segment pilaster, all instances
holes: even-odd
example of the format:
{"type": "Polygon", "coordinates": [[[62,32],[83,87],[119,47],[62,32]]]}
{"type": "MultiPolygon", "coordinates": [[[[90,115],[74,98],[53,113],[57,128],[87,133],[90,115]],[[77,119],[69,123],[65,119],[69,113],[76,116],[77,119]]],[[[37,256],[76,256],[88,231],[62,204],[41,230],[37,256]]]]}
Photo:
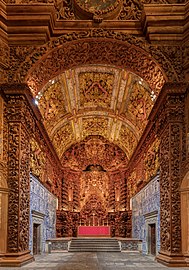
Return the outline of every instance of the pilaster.
{"type": "Polygon", "coordinates": [[[161,249],[157,259],[160,262],[169,266],[186,266],[187,264],[185,258],[182,253],[181,236],[181,205],[180,188],[182,177],[182,165],[186,157],[186,141],[185,118],[185,105],[187,85],[170,83],[165,85],[162,90],[163,100],[161,100],[161,105],[157,114],[157,118],[159,118],[157,128],[157,133],[160,137],[160,181],[161,225],[161,249]]]}
{"type": "Polygon", "coordinates": [[[29,163],[30,153],[29,135],[27,123],[30,122],[28,110],[28,105],[24,93],[24,86],[18,86],[12,87],[11,85],[11,93],[5,92],[9,89],[8,85],[4,90],[4,97],[6,105],[5,106],[5,116],[8,127],[8,151],[7,174],[7,183],[9,191],[8,206],[7,242],[6,252],[0,257],[0,266],[9,266],[17,267],[33,260],[33,256],[30,255],[29,246],[29,219],[30,195],[29,191],[30,187],[30,176],[29,178],[30,167],[29,163]]]}

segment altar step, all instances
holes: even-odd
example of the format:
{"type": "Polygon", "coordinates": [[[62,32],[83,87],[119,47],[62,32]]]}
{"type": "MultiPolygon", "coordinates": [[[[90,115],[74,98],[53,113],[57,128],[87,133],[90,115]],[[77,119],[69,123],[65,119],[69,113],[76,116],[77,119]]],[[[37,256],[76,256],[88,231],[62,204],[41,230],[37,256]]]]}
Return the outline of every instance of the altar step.
{"type": "Polygon", "coordinates": [[[69,249],[69,252],[120,252],[120,247],[118,242],[116,239],[106,238],[75,238],[77,239],[72,239],[69,249]]]}

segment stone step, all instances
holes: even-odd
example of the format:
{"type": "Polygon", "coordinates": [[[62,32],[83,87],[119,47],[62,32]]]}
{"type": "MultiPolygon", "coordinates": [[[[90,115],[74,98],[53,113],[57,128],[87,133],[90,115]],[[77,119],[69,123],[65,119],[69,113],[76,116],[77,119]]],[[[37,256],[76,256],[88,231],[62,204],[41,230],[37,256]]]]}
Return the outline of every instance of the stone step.
{"type": "Polygon", "coordinates": [[[75,238],[77,239],[72,239],[69,249],[69,252],[120,252],[120,247],[118,242],[116,239],[106,238],[75,238]]]}

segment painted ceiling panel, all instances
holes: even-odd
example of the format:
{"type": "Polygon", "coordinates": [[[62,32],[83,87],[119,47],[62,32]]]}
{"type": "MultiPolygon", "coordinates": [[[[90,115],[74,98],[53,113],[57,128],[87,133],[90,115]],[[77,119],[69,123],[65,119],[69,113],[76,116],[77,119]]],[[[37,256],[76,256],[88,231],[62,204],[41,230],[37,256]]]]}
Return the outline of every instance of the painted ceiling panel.
{"type": "Polygon", "coordinates": [[[42,115],[44,124],[60,159],[69,146],[82,140],[91,135],[102,136],[111,142],[115,143],[124,150],[128,159],[131,157],[148,121],[148,117],[155,101],[156,97],[154,93],[143,79],[129,71],[105,65],[91,65],[79,67],[66,71],[49,82],[36,97],[37,102],[42,115]]]}

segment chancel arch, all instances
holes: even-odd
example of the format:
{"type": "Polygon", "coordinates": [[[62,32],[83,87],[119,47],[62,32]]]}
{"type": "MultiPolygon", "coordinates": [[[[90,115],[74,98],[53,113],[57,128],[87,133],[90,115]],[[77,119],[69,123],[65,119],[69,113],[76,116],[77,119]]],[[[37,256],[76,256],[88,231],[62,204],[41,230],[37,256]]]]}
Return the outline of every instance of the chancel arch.
{"type": "Polygon", "coordinates": [[[0,106],[0,266],[20,266],[33,260],[33,253],[45,251],[46,239],[77,237],[79,226],[108,227],[110,237],[133,238],[142,240],[142,252],[155,254],[158,261],[169,266],[188,266],[188,178],[188,174],[183,178],[183,172],[188,170],[188,151],[187,147],[189,95],[187,78],[189,73],[188,30],[189,3],[185,0],[101,0],[2,0],[1,10],[2,26],[0,30],[0,106]]]}
{"type": "Polygon", "coordinates": [[[65,34],[58,38],[49,42],[46,44],[35,49],[33,53],[29,54],[16,70],[8,74],[9,80],[27,82],[35,96],[43,86],[50,80],[64,71],[81,65],[100,64],[104,64],[128,69],[137,74],[149,83],[152,89],[158,93],[165,82],[170,80],[179,81],[181,75],[177,73],[173,66],[167,57],[159,50],[149,46],[145,41],[139,38],[132,36],[123,33],[100,29],[97,30],[93,29],[85,32],[69,33],[65,34]]]}

